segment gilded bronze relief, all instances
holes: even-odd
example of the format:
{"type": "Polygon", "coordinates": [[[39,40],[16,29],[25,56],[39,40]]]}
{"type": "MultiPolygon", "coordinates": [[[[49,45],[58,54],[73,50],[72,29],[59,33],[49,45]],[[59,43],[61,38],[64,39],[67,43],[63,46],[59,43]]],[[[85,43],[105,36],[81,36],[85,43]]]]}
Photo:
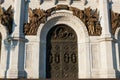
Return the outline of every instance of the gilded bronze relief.
{"type": "Polygon", "coordinates": [[[115,34],[116,29],[119,27],[120,27],[120,13],[113,12],[111,9],[111,22],[112,30],[112,34],[115,34]]]}
{"type": "Polygon", "coordinates": [[[52,15],[52,12],[59,10],[68,10],[73,12],[73,15],[77,16],[78,18],[82,20],[83,23],[85,24],[88,31],[88,34],[91,36],[100,36],[101,34],[102,29],[99,21],[99,15],[97,9],[96,10],[92,10],[90,7],[86,8],[83,10],[79,10],[79,9],[74,7],[70,7],[66,5],[58,5],[55,7],[53,7],[45,11],[40,9],[35,9],[33,10],[29,9],[29,13],[30,23],[26,23],[24,27],[24,33],[27,35],[36,35],[37,33],[38,28],[40,24],[45,22],[47,19],[47,17],[52,15]]]}
{"type": "Polygon", "coordinates": [[[35,10],[30,9],[28,10],[29,12],[29,19],[30,23],[28,23],[24,24],[24,34],[27,35],[36,35],[37,33],[38,28],[41,23],[45,23],[46,19],[46,14],[44,10],[38,9],[33,9],[35,10]]]}
{"type": "Polygon", "coordinates": [[[13,10],[11,5],[7,10],[4,10],[0,5],[0,23],[5,26],[6,26],[10,34],[11,32],[12,34],[12,30],[13,18],[13,10]]]}

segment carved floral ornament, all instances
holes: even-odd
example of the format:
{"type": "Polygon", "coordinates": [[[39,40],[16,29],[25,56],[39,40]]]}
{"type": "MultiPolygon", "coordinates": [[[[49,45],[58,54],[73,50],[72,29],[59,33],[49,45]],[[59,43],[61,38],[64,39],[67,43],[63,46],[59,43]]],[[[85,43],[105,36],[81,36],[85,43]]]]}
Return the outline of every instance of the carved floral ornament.
{"type": "Polygon", "coordinates": [[[112,34],[115,34],[116,29],[119,27],[120,27],[120,13],[116,13],[111,10],[111,22],[112,30],[112,34]]]}
{"type": "Polygon", "coordinates": [[[56,6],[51,8],[45,11],[46,10],[38,9],[33,9],[35,10],[30,9],[28,10],[29,12],[29,19],[30,23],[25,23],[24,27],[24,31],[25,35],[36,35],[37,33],[38,28],[41,23],[45,23],[47,19],[47,17],[52,15],[52,12],[59,10],[67,10],[72,11],[74,16],[78,17],[86,26],[87,29],[90,36],[100,36],[101,34],[102,29],[100,25],[99,19],[99,15],[97,11],[97,8],[96,10],[92,10],[90,7],[86,8],[83,10],[79,10],[79,9],[74,7],[70,7],[66,5],[58,5],[56,6]]]}
{"type": "Polygon", "coordinates": [[[10,34],[11,32],[12,34],[12,29],[13,17],[13,13],[12,6],[11,6],[6,10],[4,10],[0,5],[0,23],[5,26],[6,26],[10,34]]]}

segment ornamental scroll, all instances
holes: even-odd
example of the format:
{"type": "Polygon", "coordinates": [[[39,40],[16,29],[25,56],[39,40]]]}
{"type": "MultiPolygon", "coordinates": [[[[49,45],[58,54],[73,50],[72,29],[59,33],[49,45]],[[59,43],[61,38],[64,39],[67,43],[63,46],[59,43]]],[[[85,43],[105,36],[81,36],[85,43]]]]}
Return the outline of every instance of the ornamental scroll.
{"type": "Polygon", "coordinates": [[[116,13],[112,11],[111,12],[111,22],[112,30],[112,34],[115,34],[116,29],[119,27],[120,27],[120,13],[116,13]]]}
{"type": "Polygon", "coordinates": [[[6,10],[4,10],[0,5],[0,23],[5,26],[7,26],[7,28],[9,31],[9,33],[12,33],[12,29],[13,19],[13,13],[12,6],[11,6],[6,10]]]}
{"type": "Polygon", "coordinates": [[[74,7],[70,7],[66,5],[58,5],[55,7],[53,7],[45,11],[40,9],[35,9],[33,10],[29,9],[29,13],[30,23],[26,23],[24,26],[24,31],[25,35],[36,35],[37,33],[38,28],[40,24],[45,22],[47,19],[47,17],[52,15],[52,12],[59,10],[68,10],[73,12],[73,15],[77,16],[80,20],[81,19],[86,26],[89,34],[91,36],[100,36],[101,34],[102,29],[99,21],[99,16],[97,10],[96,8],[96,10],[92,10],[90,7],[86,8],[83,10],[79,10],[79,9],[74,7]]]}

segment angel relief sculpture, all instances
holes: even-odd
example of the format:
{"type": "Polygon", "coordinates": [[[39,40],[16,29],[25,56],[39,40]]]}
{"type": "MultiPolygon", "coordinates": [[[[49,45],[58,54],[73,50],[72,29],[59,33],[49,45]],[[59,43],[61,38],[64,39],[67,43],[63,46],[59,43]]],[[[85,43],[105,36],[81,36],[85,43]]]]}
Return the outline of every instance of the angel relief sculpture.
{"type": "Polygon", "coordinates": [[[40,23],[44,23],[46,20],[46,16],[44,11],[40,9],[36,9],[32,10],[30,7],[28,11],[29,13],[29,23],[25,23],[24,28],[24,33],[27,35],[31,35],[29,34],[35,35],[37,32],[38,26],[39,28],[40,23]]]}
{"type": "Polygon", "coordinates": [[[115,34],[116,29],[119,27],[120,27],[120,14],[118,13],[114,13],[116,12],[111,11],[111,22],[112,30],[112,34],[115,34]]]}
{"type": "Polygon", "coordinates": [[[70,10],[73,11],[73,15],[74,15],[81,19],[86,26],[88,30],[89,35],[92,36],[97,36],[101,35],[101,33],[102,29],[99,21],[99,17],[97,9],[96,10],[92,10],[90,7],[83,9],[85,10],[80,10],[76,8],[72,7],[71,6],[70,10]]]}
{"type": "Polygon", "coordinates": [[[12,28],[13,18],[13,10],[11,5],[6,11],[0,6],[0,23],[5,26],[7,26],[7,27],[9,31],[10,34],[12,32],[12,28]]]}
{"type": "Polygon", "coordinates": [[[26,23],[24,26],[24,33],[27,35],[36,35],[37,31],[38,28],[40,24],[45,22],[47,17],[52,15],[52,12],[54,12],[58,10],[67,10],[72,11],[74,16],[78,17],[79,19],[83,21],[84,25],[85,24],[88,31],[88,34],[91,36],[100,36],[101,34],[102,29],[100,23],[99,19],[99,15],[97,9],[96,10],[92,10],[90,7],[86,8],[83,10],[79,10],[79,9],[74,7],[70,7],[67,5],[58,5],[55,7],[53,7],[45,11],[40,9],[33,9],[35,10],[29,9],[28,13],[29,11],[29,22],[31,23],[26,23]]]}

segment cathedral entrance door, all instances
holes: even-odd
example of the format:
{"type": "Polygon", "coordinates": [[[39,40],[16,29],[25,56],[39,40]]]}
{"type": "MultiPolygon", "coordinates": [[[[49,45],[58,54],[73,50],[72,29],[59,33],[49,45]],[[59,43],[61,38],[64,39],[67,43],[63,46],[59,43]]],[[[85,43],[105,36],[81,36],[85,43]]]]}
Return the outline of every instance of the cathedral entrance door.
{"type": "Polygon", "coordinates": [[[62,25],[57,25],[52,28],[49,32],[47,36],[47,45],[46,43],[47,48],[45,49],[47,49],[46,56],[46,78],[49,80],[77,80],[78,76],[78,59],[77,42],[77,37],[75,31],[68,26],[66,25],[60,24],[62,25]]]}

